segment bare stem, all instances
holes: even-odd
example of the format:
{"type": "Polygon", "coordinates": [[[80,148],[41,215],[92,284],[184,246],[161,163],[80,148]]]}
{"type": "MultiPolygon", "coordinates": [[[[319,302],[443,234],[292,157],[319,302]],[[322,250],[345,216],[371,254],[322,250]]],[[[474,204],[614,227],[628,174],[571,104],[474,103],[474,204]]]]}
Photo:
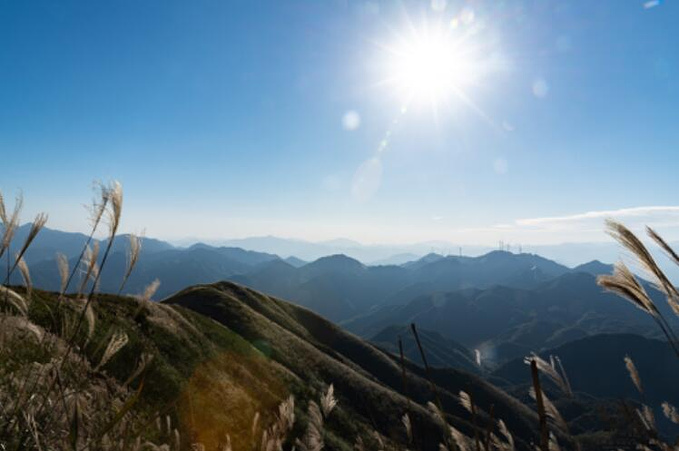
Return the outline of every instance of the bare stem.
{"type": "Polygon", "coordinates": [[[539,378],[539,374],[536,360],[532,360],[530,365],[534,390],[535,390],[537,407],[539,417],[540,433],[540,447],[542,451],[549,451],[549,433],[547,423],[547,418],[539,378]]]}

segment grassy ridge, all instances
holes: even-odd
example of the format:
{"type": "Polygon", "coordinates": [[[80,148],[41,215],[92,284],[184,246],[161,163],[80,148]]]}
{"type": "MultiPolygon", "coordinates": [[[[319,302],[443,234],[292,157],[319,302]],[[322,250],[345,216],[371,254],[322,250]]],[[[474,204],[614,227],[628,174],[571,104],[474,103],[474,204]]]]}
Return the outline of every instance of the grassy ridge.
{"type": "MultiPolygon", "coordinates": [[[[442,439],[436,421],[423,405],[436,399],[421,369],[408,363],[407,390],[404,389],[399,363],[390,355],[306,309],[272,298],[230,282],[222,282],[217,284],[194,287],[179,293],[165,302],[186,307],[218,321],[267,352],[271,358],[287,368],[312,388],[331,382],[335,385],[340,403],[340,411],[344,411],[361,426],[346,425],[348,430],[360,431],[362,426],[374,428],[396,443],[405,440],[400,418],[408,410],[421,429],[420,445],[426,449],[435,449],[442,439]],[[410,404],[406,394],[415,402],[410,404]]],[[[482,399],[499,407],[499,411],[507,414],[506,422],[510,428],[516,427],[520,434],[517,440],[518,447],[525,446],[535,433],[536,415],[526,407],[497,389],[488,391],[489,385],[472,374],[451,370],[451,379],[446,388],[439,386],[436,390],[446,412],[453,414],[447,418],[450,423],[464,432],[471,432],[468,416],[458,401],[457,392],[462,389],[473,393],[478,390],[487,394],[482,399]],[[457,386],[456,381],[465,381],[457,386]]]]}

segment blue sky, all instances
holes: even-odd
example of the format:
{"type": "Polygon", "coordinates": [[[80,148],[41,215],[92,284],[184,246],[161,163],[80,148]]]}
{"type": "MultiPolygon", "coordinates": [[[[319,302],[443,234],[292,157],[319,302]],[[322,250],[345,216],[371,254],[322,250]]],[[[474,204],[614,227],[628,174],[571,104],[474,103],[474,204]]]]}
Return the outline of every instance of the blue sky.
{"type": "Polygon", "coordinates": [[[26,199],[26,215],[47,210],[52,227],[83,231],[88,226],[82,204],[89,200],[91,180],[120,180],[125,190],[124,229],[169,239],[215,239],[267,234],[316,240],[345,237],[367,242],[407,242],[437,240],[485,244],[499,241],[546,243],[602,239],[603,218],[612,216],[637,226],[648,222],[672,237],[679,237],[679,210],[675,192],[679,142],[679,11],[677,2],[603,1],[323,1],[4,1],[0,1],[0,153],[3,161],[0,188],[7,198],[21,189],[26,199]],[[394,45],[433,27],[449,27],[453,20],[473,58],[493,66],[459,88],[475,107],[446,92],[432,104],[412,99],[404,113],[404,95],[389,82],[394,45]]]}

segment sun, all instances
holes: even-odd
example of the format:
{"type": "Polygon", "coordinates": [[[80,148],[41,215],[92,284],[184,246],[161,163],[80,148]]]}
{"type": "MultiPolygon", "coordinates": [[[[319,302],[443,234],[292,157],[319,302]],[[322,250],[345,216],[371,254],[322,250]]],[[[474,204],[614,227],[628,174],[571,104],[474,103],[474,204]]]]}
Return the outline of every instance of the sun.
{"type": "Polygon", "coordinates": [[[472,63],[455,43],[445,35],[436,34],[430,35],[418,36],[407,42],[395,53],[391,68],[392,72],[391,77],[397,87],[410,97],[417,99],[437,100],[448,96],[472,82],[475,76],[472,63]]]}
{"type": "Polygon", "coordinates": [[[408,35],[399,36],[395,45],[388,46],[389,56],[387,66],[386,82],[394,87],[397,94],[405,104],[420,103],[440,104],[456,97],[463,100],[467,98],[466,91],[478,83],[483,74],[482,65],[474,47],[468,36],[461,36],[448,28],[438,29],[426,29],[420,30],[411,29],[408,35]]]}

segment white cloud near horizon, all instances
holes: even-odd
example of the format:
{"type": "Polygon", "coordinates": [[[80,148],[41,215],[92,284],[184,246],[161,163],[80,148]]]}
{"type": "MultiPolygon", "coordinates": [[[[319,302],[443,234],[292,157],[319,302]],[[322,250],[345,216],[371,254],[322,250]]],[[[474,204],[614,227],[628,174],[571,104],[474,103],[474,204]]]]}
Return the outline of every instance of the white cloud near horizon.
{"type": "Polygon", "coordinates": [[[487,234],[492,231],[501,234],[508,239],[523,242],[547,243],[566,242],[596,242],[609,240],[605,233],[605,219],[612,219],[622,222],[632,230],[640,232],[648,225],[666,234],[666,238],[674,240],[679,239],[679,206],[641,206],[611,210],[598,210],[568,215],[527,218],[517,219],[510,223],[497,224],[489,228],[478,228],[477,232],[487,234]]]}
{"type": "Polygon", "coordinates": [[[667,227],[675,227],[679,226],[679,206],[643,206],[639,207],[627,208],[613,210],[609,210],[591,211],[577,214],[562,216],[517,219],[514,224],[518,226],[537,227],[548,227],[546,228],[577,226],[594,222],[600,224],[601,221],[611,218],[624,222],[631,222],[635,224],[642,223],[647,223],[651,225],[667,227]]]}
{"type": "Polygon", "coordinates": [[[592,220],[612,218],[617,219],[630,218],[636,220],[648,220],[656,221],[659,219],[668,220],[679,225],[679,206],[644,206],[642,207],[627,208],[615,210],[602,210],[564,216],[546,217],[519,219],[515,221],[517,225],[534,226],[580,222],[587,220],[592,220]]]}

